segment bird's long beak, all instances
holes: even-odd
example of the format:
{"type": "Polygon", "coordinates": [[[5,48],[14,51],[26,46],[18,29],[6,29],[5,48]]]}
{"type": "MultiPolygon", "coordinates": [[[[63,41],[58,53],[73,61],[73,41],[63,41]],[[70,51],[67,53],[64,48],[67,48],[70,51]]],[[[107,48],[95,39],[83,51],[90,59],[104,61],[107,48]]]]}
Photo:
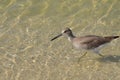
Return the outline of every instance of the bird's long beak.
{"type": "Polygon", "coordinates": [[[62,36],[62,33],[58,35],[51,39],[51,41],[55,40],[56,39],[61,36],[62,36]]]}

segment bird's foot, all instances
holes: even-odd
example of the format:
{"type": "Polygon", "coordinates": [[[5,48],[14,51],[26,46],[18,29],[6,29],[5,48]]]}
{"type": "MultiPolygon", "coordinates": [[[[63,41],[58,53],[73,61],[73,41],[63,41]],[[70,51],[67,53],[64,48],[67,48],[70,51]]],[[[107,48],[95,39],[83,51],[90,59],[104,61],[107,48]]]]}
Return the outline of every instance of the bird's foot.
{"type": "Polygon", "coordinates": [[[99,56],[104,58],[106,56],[101,55],[103,54],[98,54],[99,56]]]}

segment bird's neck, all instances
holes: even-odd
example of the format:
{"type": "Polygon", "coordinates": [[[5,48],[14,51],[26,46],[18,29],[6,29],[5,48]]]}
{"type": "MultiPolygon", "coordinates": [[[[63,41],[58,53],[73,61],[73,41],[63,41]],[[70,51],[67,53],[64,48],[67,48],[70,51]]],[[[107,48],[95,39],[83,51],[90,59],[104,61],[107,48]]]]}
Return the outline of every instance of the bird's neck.
{"type": "Polygon", "coordinates": [[[68,40],[71,41],[72,41],[73,37],[74,39],[75,37],[72,33],[68,35],[68,40]]]}

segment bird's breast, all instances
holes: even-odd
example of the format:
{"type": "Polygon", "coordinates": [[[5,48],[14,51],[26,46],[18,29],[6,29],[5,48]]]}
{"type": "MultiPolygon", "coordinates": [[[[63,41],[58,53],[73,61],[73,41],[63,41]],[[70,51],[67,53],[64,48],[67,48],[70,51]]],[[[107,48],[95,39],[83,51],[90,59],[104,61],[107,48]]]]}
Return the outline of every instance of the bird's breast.
{"type": "Polygon", "coordinates": [[[82,44],[78,42],[73,42],[73,46],[77,49],[87,49],[87,45],[86,44],[82,44]]]}

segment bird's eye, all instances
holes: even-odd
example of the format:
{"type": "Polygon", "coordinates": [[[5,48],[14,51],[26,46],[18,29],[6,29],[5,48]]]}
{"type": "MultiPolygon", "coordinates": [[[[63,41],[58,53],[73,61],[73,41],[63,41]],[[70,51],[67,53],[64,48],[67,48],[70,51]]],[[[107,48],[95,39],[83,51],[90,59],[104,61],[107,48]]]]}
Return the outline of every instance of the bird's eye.
{"type": "Polygon", "coordinates": [[[66,33],[68,31],[66,30],[63,32],[66,33]]]}

